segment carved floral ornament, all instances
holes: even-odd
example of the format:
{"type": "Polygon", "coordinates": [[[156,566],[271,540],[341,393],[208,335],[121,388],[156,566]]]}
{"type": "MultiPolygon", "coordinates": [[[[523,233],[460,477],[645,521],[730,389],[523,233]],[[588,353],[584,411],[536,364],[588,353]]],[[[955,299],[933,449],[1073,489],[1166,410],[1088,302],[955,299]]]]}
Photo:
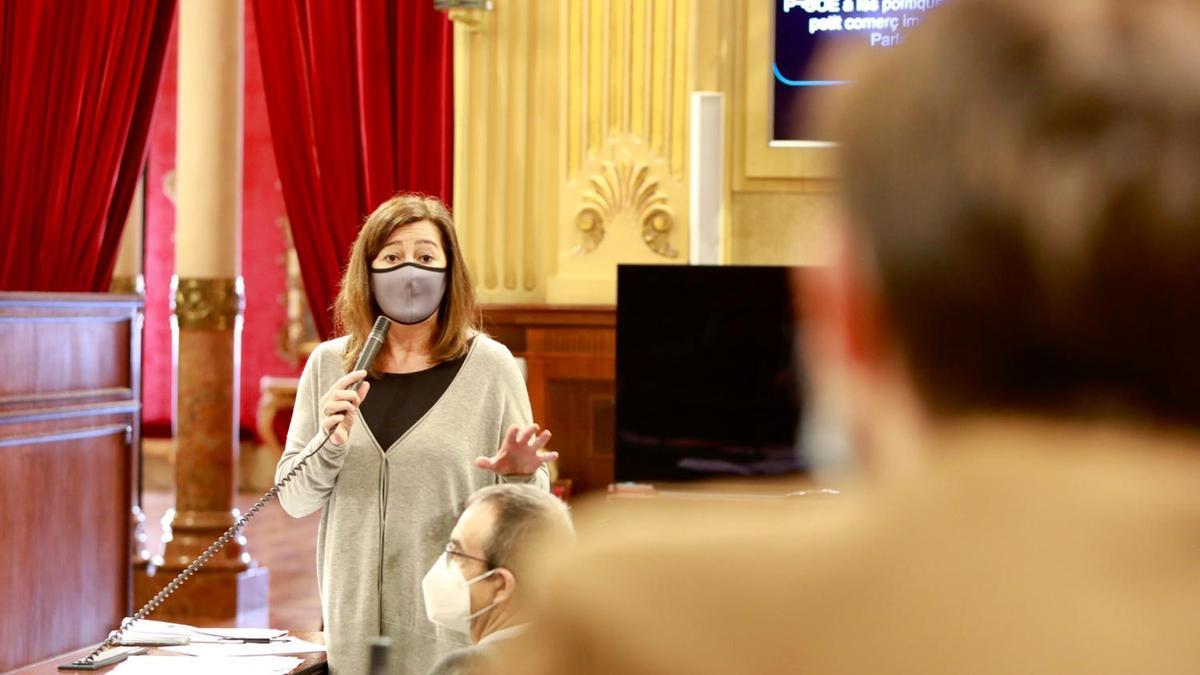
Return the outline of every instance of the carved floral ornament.
{"type": "Polygon", "coordinates": [[[678,251],[670,244],[670,235],[675,223],[675,217],[666,195],[659,191],[659,180],[649,176],[650,168],[647,164],[633,162],[627,155],[620,162],[608,161],[603,163],[600,171],[589,178],[591,188],[582,195],[582,204],[575,218],[576,226],[582,235],[582,241],[575,254],[586,254],[596,249],[604,238],[606,230],[621,213],[630,212],[636,225],[641,227],[643,242],[656,254],[669,258],[678,257],[678,251]]]}

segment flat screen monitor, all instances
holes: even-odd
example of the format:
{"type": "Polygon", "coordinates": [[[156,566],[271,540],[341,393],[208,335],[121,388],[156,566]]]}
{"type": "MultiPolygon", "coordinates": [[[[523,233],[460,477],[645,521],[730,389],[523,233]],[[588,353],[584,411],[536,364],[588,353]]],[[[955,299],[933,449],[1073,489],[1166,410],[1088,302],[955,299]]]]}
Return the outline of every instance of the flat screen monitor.
{"type": "Polygon", "coordinates": [[[617,321],[615,479],[619,482],[677,482],[736,477],[743,478],[796,474],[806,469],[798,448],[804,399],[797,356],[800,337],[793,315],[790,287],[791,268],[754,266],[621,265],[618,270],[617,321]]]}

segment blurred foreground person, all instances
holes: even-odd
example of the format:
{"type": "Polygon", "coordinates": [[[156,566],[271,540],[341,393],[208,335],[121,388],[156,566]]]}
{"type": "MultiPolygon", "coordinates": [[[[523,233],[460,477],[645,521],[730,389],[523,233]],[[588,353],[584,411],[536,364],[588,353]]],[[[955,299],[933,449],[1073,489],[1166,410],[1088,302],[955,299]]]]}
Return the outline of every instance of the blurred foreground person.
{"type": "Polygon", "coordinates": [[[809,290],[811,333],[822,341],[808,367],[816,384],[848,392],[847,415],[873,488],[827,517],[762,516],[695,519],[643,512],[635,522],[607,522],[591,537],[580,514],[580,547],[555,567],[549,603],[515,673],[810,673],[815,674],[1200,673],[1200,638],[1194,622],[1200,599],[1200,90],[1200,20],[1196,3],[1179,0],[954,0],[938,8],[896,48],[864,57],[854,82],[825,117],[841,143],[846,243],[828,283],[809,290]]]}

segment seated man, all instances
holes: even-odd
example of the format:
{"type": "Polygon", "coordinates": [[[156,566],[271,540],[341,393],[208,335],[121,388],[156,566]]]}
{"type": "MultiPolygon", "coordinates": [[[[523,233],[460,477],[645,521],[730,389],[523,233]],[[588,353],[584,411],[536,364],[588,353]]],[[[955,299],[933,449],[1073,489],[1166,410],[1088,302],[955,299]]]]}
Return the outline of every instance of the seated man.
{"type": "Polygon", "coordinates": [[[535,615],[536,636],[509,674],[804,673],[819,675],[1200,673],[1200,646],[1195,625],[1200,593],[1200,87],[1200,6],[1190,0],[949,0],[935,9],[896,47],[866,55],[829,117],[839,139],[846,241],[825,286],[809,286],[806,325],[809,375],[828,397],[847,393],[845,417],[873,483],[830,513],[792,515],[795,508],[739,519],[642,512],[622,522],[602,503],[603,527],[591,533],[586,506],[576,511],[581,541],[547,578],[549,603],[535,615]]]}
{"type": "Polygon", "coordinates": [[[468,499],[465,509],[452,531],[446,550],[423,580],[423,593],[427,614],[431,621],[468,635],[473,645],[447,654],[434,668],[431,675],[453,675],[484,672],[491,654],[506,640],[520,634],[526,629],[525,601],[532,576],[529,556],[532,551],[569,545],[575,537],[567,505],[558,498],[534,486],[519,484],[502,484],[479,490],[468,499]]]}

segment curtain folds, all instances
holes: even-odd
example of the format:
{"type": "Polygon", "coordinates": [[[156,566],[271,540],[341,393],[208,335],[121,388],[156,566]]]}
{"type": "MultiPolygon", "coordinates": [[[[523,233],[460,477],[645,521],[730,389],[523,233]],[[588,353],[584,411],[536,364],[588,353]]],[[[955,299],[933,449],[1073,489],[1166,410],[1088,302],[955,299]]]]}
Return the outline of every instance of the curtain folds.
{"type": "Polygon", "coordinates": [[[148,132],[175,8],[175,0],[0,0],[0,221],[0,290],[77,292],[107,290],[120,239],[144,160],[148,132]]]}
{"type": "Polygon", "coordinates": [[[426,0],[251,0],[258,34],[269,121],[286,209],[314,322],[323,340],[335,334],[330,311],[352,243],[364,218],[380,203],[398,191],[417,191],[449,201],[452,191],[453,83],[451,23],[426,0]]]}

